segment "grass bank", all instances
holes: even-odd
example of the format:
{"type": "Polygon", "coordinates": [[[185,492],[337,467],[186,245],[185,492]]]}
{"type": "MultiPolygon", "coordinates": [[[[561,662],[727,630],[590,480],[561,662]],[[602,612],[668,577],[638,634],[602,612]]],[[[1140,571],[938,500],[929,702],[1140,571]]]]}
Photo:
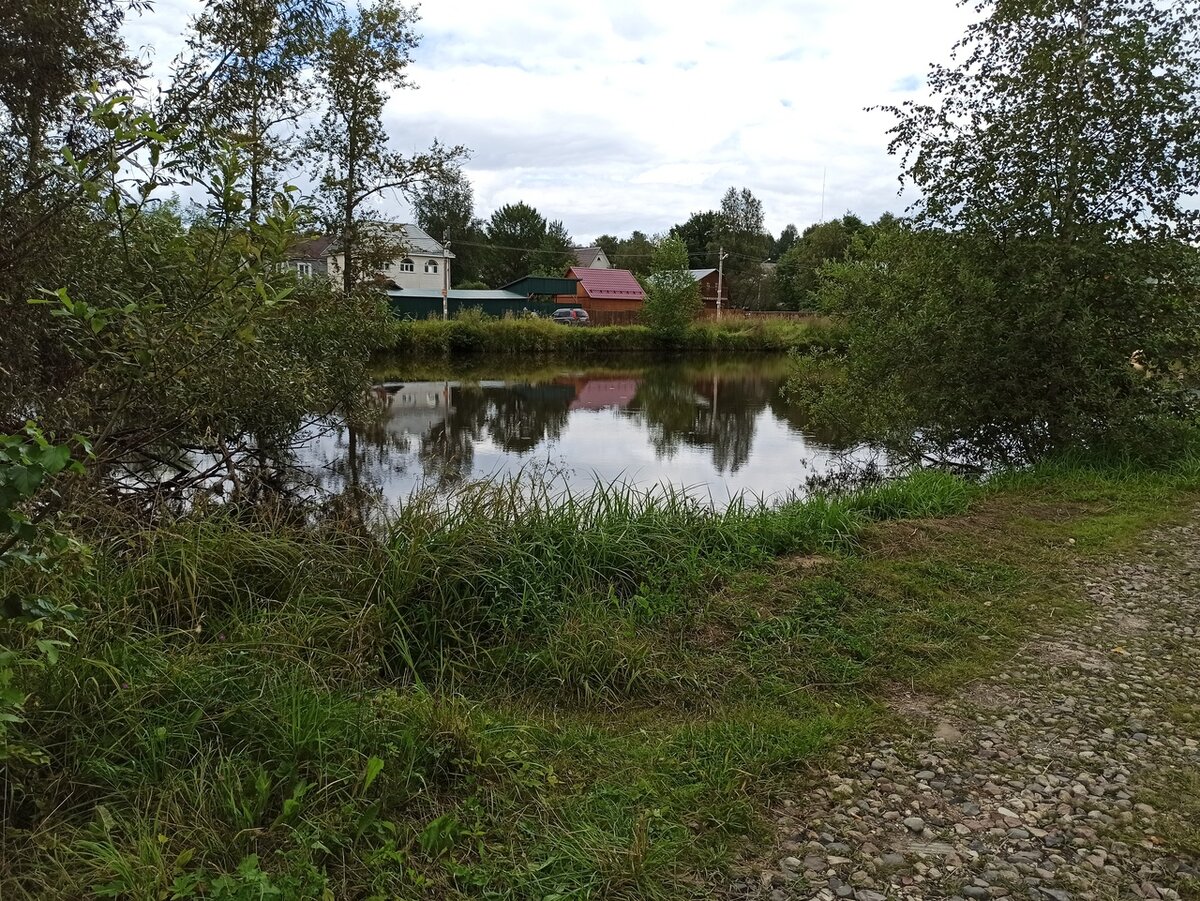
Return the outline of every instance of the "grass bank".
{"type": "Polygon", "coordinates": [[[479,316],[465,316],[451,320],[402,320],[394,323],[383,352],[411,359],[435,359],[483,354],[502,355],[568,355],[625,353],[764,352],[839,350],[844,340],[841,327],[823,316],[802,320],[765,321],[731,317],[720,322],[708,320],[692,325],[679,340],[664,339],[645,326],[566,327],[545,319],[491,319],[479,316]]]}
{"type": "Polygon", "coordinates": [[[89,612],[55,665],[16,675],[31,697],[19,735],[46,754],[45,762],[8,761],[0,896],[16,898],[257,898],[270,889],[285,897],[699,897],[761,829],[764,805],[821,754],[868,735],[885,717],[881,700],[896,682],[936,691],[990,665],[1033,626],[1078,612],[1059,575],[1067,562],[1118,548],[1145,528],[1175,514],[1200,484],[1196,465],[1160,471],[1063,465],[976,487],[933,472],[844,498],[714,513],[685,500],[607,491],[584,499],[537,497],[502,486],[472,487],[449,512],[431,500],[408,507],[379,534],[332,521],[312,526],[280,518],[191,517],[149,532],[98,542],[91,568],[19,586],[51,599],[81,601],[89,612]]]}

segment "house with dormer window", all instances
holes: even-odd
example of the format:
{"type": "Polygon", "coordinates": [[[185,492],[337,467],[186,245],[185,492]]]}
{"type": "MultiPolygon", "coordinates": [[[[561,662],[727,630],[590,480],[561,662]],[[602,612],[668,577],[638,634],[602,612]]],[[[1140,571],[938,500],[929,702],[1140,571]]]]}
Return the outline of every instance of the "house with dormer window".
{"type": "MultiPolygon", "coordinates": [[[[442,244],[415,224],[403,224],[397,223],[386,226],[395,231],[396,243],[401,250],[398,256],[373,273],[364,273],[365,277],[372,278],[389,290],[440,291],[445,277],[444,269],[454,258],[454,254],[445,251],[442,244]]],[[[344,264],[344,256],[334,244],[330,246],[325,268],[329,277],[336,281],[340,279],[344,264]]]]}

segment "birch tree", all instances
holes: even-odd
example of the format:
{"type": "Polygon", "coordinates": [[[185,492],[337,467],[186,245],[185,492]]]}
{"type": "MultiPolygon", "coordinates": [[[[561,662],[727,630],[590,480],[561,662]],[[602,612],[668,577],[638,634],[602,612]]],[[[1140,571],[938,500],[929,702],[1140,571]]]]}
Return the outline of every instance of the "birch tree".
{"type": "Polygon", "coordinates": [[[375,201],[390,191],[410,195],[432,180],[451,179],[467,152],[460,146],[447,147],[436,141],[427,151],[407,156],[392,150],[382,116],[391,92],[414,87],[407,74],[412,52],[420,40],[414,29],[418,13],[391,0],[379,0],[356,11],[342,9],[332,21],[315,61],[316,82],[323,98],[323,115],[307,136],[307,148],[314,158],[313,176],[318,180],[321,206],[344,255],[343,288],[348,294],[371,266],[393,256],[397,249],[395,236],[379,225],[380,216],[375,201]]]}

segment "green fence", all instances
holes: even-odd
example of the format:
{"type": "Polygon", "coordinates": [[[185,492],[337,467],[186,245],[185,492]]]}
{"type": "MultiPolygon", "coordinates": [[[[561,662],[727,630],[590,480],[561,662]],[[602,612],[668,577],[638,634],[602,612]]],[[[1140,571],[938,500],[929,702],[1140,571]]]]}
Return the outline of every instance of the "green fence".
{"type": "MultiPolygon", "coordinates": [[[[534,313],[543,317],[551,315],[555,309],[559,309],[561,305],[552,301],[540,301],[528,299],[519,300],[462,300],[450,298],[447,303],[449,313],[452,318],[463,310],[473,308],[480,309],[486,315],[500,319],[507,315],[518,316],[529,313],[534,313]]],[[[389,298],[389,306],[394,316],[403,319],[415,319],[440,318],[442,314],[442,299],[416,298],[389,298]]]]}

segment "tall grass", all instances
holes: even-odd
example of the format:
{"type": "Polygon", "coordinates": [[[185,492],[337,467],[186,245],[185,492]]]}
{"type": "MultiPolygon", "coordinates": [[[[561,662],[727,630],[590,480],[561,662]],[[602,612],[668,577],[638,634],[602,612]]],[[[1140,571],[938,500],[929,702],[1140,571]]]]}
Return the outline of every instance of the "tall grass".
{"type": "Polygon", "coordinates": [[[543,718],[558,712],[656,706],[673,697],[683,709],[706,704],[719,683],[679,665],[670,637],[692,628],[707,602],[730,578],[775,556],[848,549],[872,517],[958,513],[968,494],[952,477],[924,472],[874,491],[770,507],[738,502],[719,512],[684,495],[652,494],[614,485],[584,496],[502,481],[469,486],[452,500],[421,495],[377,528],[228,513],[199,514],[99,545],[90,571],[42,580],[46,596],[83,602],[92,612],[56,665],[19,677],[33,699],[21,736],[48,756],[46,764],[7,762],[3,816],[7,846],[0,873],[4,897],[258,897],[267,890],[288,897],[451,896],[476,889],[520,897],[536,891],[647,897],[663,894],[679,861],[700,841],[677,822],[699,803],[716,819],[704,834],[715,850],[747,824],[745,774],[818,747],[841,727],[812,713],[800,723],[789,713],[740,733],[752,743],[734,752],[727,733],[705,725],[668,730],[646,759],[589,725],[563,730],[543,718]],[[678,811],[629,813],[626,784],[582,773],[596,753],[646,769],[645,788],[678,811]],[[557,795],[564,781],[588,799],[578,811],[557,795]],[[662,771],[658,759],[678,759],[678,776],[662,771]]]}
{"type": "Polygon", "coordinates": [[[690,327],[680,339],[663,338],[645,326],[565,327],[544,319],[495,319],[469,317],[452,320],[402,320],[392,324],[386,352],[410,358],[443,358],[476,354],[589,354],[639,352],[771,352],[835,350],[843,346],[843,329],[823,316],[801,321],[772,321],[737,319],[698,322],[690,327]]]}

